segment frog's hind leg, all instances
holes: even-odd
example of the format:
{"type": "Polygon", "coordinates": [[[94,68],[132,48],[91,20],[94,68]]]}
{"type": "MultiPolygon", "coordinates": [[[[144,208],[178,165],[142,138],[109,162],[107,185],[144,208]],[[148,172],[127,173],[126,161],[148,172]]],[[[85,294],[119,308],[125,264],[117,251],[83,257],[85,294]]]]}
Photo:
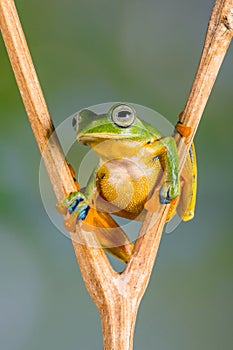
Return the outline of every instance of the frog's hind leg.
{"type": "Polygon", "coordinates": [[[134,245],[131,241],[127,235],[123,230],[109,214],[102,212],[97,212],[94,208],[90,208],[90,210],[85,220],[81,224],[83,230],[88,232],[90,231],[94,233],[98,241],[102,247],[109,253],[118,259],[126,263],[128,262],[134,249],[134,245]]]}
{"type": "Polygon", "coordinates": [[[196,154],[194,144],[193,142],[189,152],[189,156],[188,156],[181,174],[180,183],[181,181],[181,193],[177,210],[180,217],[185,221],[191,220],[194,216],[195,206],[196,202],[197,182],[197,171],[196,154]]]}

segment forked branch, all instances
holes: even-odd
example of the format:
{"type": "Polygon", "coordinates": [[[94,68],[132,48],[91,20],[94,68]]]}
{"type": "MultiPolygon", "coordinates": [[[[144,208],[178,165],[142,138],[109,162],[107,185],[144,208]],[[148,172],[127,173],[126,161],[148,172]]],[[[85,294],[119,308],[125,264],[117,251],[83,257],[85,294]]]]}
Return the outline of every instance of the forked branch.
{"type": "MultiPolygon", "coordinates": [[[[158,219],[153,213],[148,213],[135,246],[132,256],[123,273],[119,274],[114,271],[108,261],[102,249],[80,244],[76,242],[71,232],[71,237],[77,259],[87,288],[100,313],[102,320],[105,350],[132,350],[134,328],[138,306],[147,286],[157,253],[169,206],[163,206],[158,219]]],[[[55,134],[52,139],[52,143],[47,140],[54,133],[54,129],[31,58],[13,0],[0,0],[0,27],[19,88],[38,146],[42,154],[57,199],[61,200],[69,192],[75,191],[76,187],[74,183],[58,140],[55,134]]],[[[194,136],[221,64],[232,38],[233,28],[233,0],[217,0],[214,7],[209,24],[201,60],[187,103],[180,119],[182,123],[190,128],[190,134],[185,140],[177,134],[176,136],[180,161],[180,172],[194,136]]],[[[79,235],[85,235],[80,230],[79,235]]]]}

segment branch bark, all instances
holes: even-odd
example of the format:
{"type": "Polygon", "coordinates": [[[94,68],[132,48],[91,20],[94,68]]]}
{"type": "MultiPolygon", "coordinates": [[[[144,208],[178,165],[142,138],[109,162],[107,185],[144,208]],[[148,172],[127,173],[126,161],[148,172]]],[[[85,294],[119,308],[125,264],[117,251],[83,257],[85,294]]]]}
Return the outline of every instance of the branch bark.
{"type": "MultiPolygon", "coordinates": [[[[132,255],[123,273],[119,274],[113,270],[103,250],[78,243],[74,233],[70,233],[77,260],[87,289],[98,309],[101,316],[105,350],[129,350],[133,348],[133,337],[138,307],[148,283],[159,246],[168,210],[168,206],[161,206],[161,213],[159,217],[149,212],[142,227],[132,255]]],[[[53,188],[58,200],[62,199],[68,193],[77,190],[60,145],[55,133],[54,129],[33,64],[13,0],[0,0],[0,26],[2,34],[20,91],[37,143],[44,160],[53,188]],[[47,142],[53,133],[52,142],[47,142]]],[[[223,59],[232,38],[233,30],[233,0],[217,0],[212,13],[200,62],[196,75],[187,103],[180,119],[182,123],[190,127],[190,135],[184,140],[178,133],[175,137],[177,141],[181,171],[186,156],[189,149],[223,59]]],[[[78,233],[83,241],[90,240],[95,241],[95,236],[87,237],[81,228],[78,233]]]]}

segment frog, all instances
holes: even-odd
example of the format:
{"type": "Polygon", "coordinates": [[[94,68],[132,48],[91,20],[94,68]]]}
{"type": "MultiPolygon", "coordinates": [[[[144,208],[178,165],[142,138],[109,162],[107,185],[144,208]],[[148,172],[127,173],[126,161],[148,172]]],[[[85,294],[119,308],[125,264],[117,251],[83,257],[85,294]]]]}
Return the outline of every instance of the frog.
{"type": "Polygon", "coordinates": [[[133,106],[126,103],[115,103],[106,113],[98,114],[89,109],[83,109],[73,117],[72,124],[77,136],[77,141],[82,144],[91,147],[99,158],[99,163],[92,173],[84,191],[72,192],[58,204],[58,209],[66,210],[77,221],[84,221],[93,214],[93,207],[97,212],[102,212],[132,220],[143,221],[148,210],[156,211],[160,203],[163,205],[170,204],[167,218],[167,222],[178,212],[184,222],[192,219],[194,215],[196,196],[196,157],[194,143],[191,148],[180,177],[178,172],[179,162],[176,142],[173,136],[165,136],[154,126],[145,121],[142,116],[138,116],[133,106]]]}

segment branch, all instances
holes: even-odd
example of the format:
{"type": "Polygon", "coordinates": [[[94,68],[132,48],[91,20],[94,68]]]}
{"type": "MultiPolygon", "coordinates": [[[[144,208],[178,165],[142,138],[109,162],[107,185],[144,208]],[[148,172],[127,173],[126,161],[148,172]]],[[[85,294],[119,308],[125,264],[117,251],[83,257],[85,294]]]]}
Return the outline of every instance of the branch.
{"type": "MultiPolygon", "coordinates": [[[[67,194],[77,189],[69,168],[67,164],[60,144],[57,138],[51,118],[49,114],[30,54],[21,25],[14,2],[13,0],[0,0],[0,27],[5,44],[26,111],[36,140],[47,170],[52,185],[55,193],[58,200],[62,200],[67,194]]],[[[77,243],[75,238],[74,233],[70,233],[78,262],[88,289],[95,299],[98,299],[99,294],[99,290],[103,289],[105,278],[109,279],[113,271],[102,249],[91,248],[87,245],[77,243]],[[92,286],[89,280],[95,280],[92,286]]],[[[81,230],[79,233],[83,242],[88,238],[84,235],[82,238],[81,230]]]]}
{"type": "Polygon", "coordinates": [[[201,58],[199,65],[184,111],[179,120],[185,125],[189,126],[191,130],[189,137],[185,140],[185,144],[181,145],[181,138],[178,138],[179,153],[180,161],[180,167],[182,167],[184,162],[185,157],[190,147],[200,121],[203,112],[222,63],[233,36],[233,0],[217,0],[214,6],[209,23],[201,58]]]}
{"type": "MultiPolygon", "coordinates": [[[[149,212],[143,225],[133,253],[125,271],[121,274],[116,273],[112,268],[102,249],[98,248],[93,248],[87,245],[76,243],[75,234],[71,233],[71,237],[78,263],[86,286],[101,315],[103,330],[105,350],[132,350],[134,328],[138,306],[147,286],[157,253],[169,206],[161,206],[161,213],[158,218],[153,214],[149,212]]],[[[13,0],[0,0],[0,27],[14,72],[31,125],[51,181],[53,188],[58,200],[62,199],[67,193],[75,191],[76,187],[58,140],[55,134],[54,129],[29,52],[13,0]],[[48,142],[48,138],[53,134],[52,143],[48,142]]],[[[190,147],[221,64],[232,38],[233,28],[233,0],[217,0],[212,13],[200,62],[194,82],[185,108],[180,118],[181,122],[190,128],[190,135],[185,139],[176,134],[180,163],[179,171],[181,171],[188,151],[190,147]]],[[[95,241],[95,236],[88,237],[79,229],[79,234],[84,241],[90,239],[95,241]]]]}
{"type": "MultiPolygon", "coordinates": [[[[213,9],[209,23],[206,36],[201,58],[197,72],[186,104],[185,108],[180,117],[180,121],[186,126],[190,128],[190,135],[185,139],[178,134],[175,137],[178,145],[179,163],[179,173],[181,173],[186,157],[194,137],[202,115],[221,65],[231,41],[233,34],[233,0],[217,0],[213,9]]],[[[135,279],[139,272],[141,277],[146,275],[146,280],[148,283],[148,274],[151,273],[158,249],[169,206],[167,205],[161,212],[157,221],[151,213],[148,213],[140,232],[140,237],[136,243],[133,255],[123,274],[132,273],[135,279]],[[136,256],[140,258],[135,259],[136,256]]]]}

